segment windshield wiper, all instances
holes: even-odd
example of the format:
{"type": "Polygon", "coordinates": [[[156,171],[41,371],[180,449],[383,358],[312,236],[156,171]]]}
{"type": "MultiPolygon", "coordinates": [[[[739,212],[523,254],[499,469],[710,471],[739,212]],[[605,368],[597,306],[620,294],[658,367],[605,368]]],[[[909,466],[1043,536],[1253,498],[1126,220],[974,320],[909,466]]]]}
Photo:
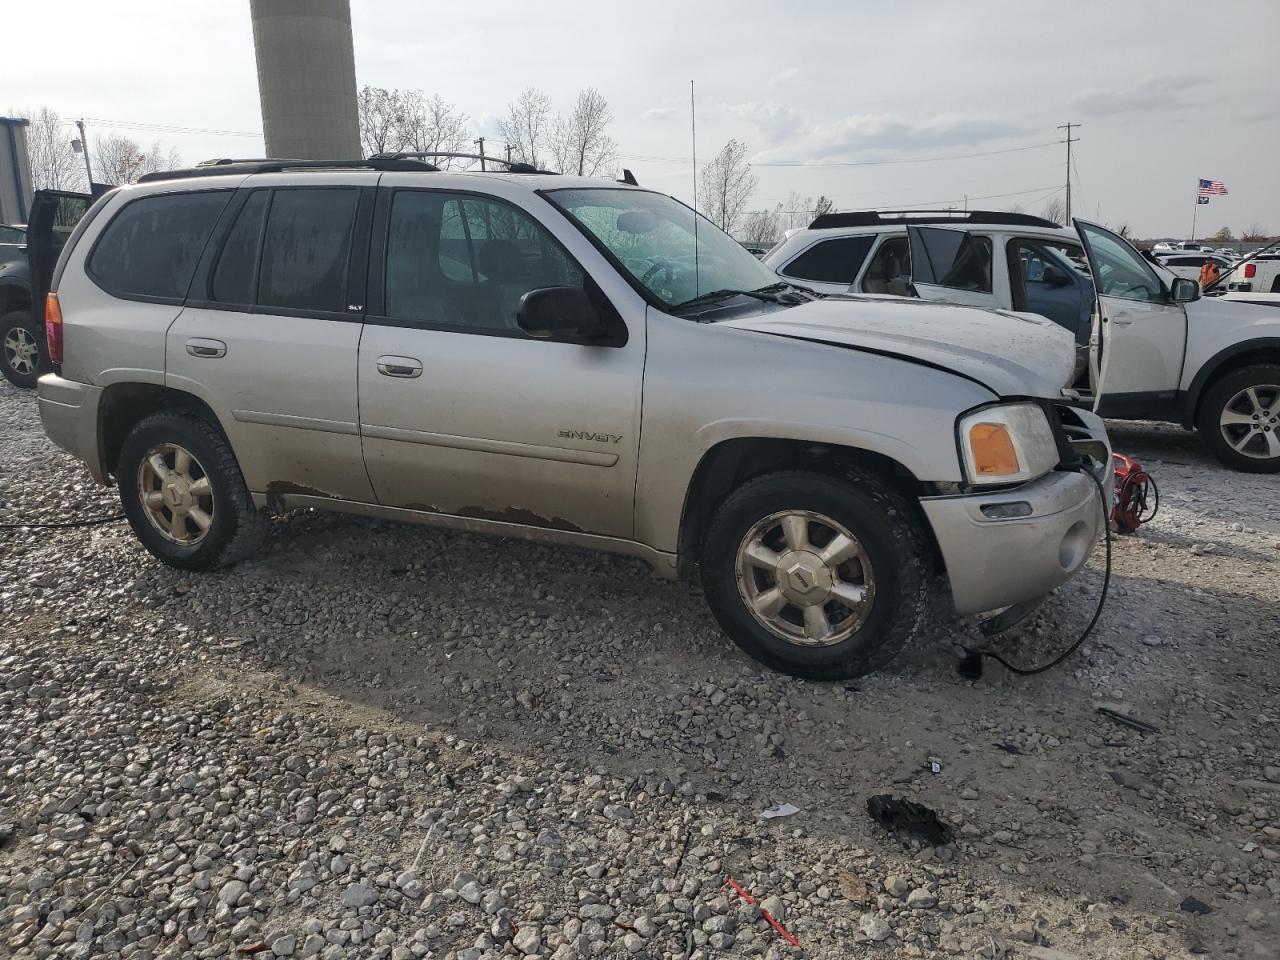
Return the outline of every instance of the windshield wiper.
{"type": "Polygon", "coordinates": [[[734,296],[745,296],[766,302],[779,303],[786,303],[777,294],[791,285],[784,283],[776,283],[752,290],[730,289],[722,289],[711,291],[675,305],[677,309],[728,298],[734,296]]]}

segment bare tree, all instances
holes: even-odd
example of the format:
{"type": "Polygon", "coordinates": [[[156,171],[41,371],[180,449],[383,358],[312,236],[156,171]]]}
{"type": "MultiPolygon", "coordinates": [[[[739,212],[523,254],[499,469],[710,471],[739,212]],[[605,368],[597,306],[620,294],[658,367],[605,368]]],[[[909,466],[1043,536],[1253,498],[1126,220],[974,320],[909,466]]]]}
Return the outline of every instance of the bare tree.
{"type": "Polygon", "coordinates": [[[131,139],[117,134],[97,139],[93,151],[94,176],[101,182],[116,185],[136,182],[138,178],[146,174],[175,168],[181,165],[181,158],[173,148],[165,152],[159,143],[154,143],[148,152],[131,139]]]}
{"type": "Polygon", "coordinates": [[[83,159],[71,147],[72,133],[56,112],[46,106],[36,111],[15,111],[17,115],[31,117],[26,132],[29,162],[34,189],[85,190],[83,159]]]}
{"type": "Polygon", "coordinates": [[[752,172],[748,161],[746,145],[732,138],[702,171],[700,178],[699,201],[701,212],[728,233],[732,233],[758,183],[758,179],[752,172]]]}
{"type": "MultiPolygon", "coordinates": [[[[407,91],[402,95],[403,121],[400,149],[422,152],[467,152],[471,138],[467,115],[435,93],[428,100],[421,91],[407,91]]],[[[457,162],[452,158],[436,158],[433,162],[446,170],[457,162]]]]}
{"type": "Polygon", "coordinates": [[[1065,201],[1060,197],[1055,196],[1046,202],[1041,214],[1043,218],[1059,224],[1066,225],[1066,210],[1065,201]]]}
{"type": "Polygon", "coordinates": [[[402,150],[405,146],[405,109],[404,98],[400,91],[364,86],[358,96],[358,111],[361,145],[365,156],[402,150]]]}
{"type": "Polygon", "coordinates": [[[748,213],[738,238],[744,242],[760,244],[772,243],[779,239],[782,233],[781,224],[783,213],[783,206],[780,202],[773,210],[758,210],[748,213]]]}
{"type": "Polygon", "coordinates": [[[820,195],[814,203],[814,218],[815,217],[837,212],[833,201],[824,195],[820,195]]]}
{"type": "Polygon", "coordinates": [[[560,172],[592,177],[609,168],[616,158],[616,141],[608,135],[607,128],[612,119],[612,114],[604,97],[594,88],[587,88],[579,93],[574,109],[569,116],[556,118],[551,137],[551,150],[553,162],[560,172]]]}
{"type": "Polygon", "coordinates": [[[1255,222],[1247,230],[1242,232],[1241,239],[1246,242],[1261,242],[1269,240],[1270,236],[1265,228],[1262,224],[1255,222]]]}
{"type": "Polygon", "coordinates": [[[518,98],[509,104],[507,117],[498,122],[500,134],[512,148],[512,159],[528,163],[536,167],[541,167],[541,156],[548,146],[548,138],[550,133],[549,100],[543,92],[533,87],[527,87],[518,98]]]}

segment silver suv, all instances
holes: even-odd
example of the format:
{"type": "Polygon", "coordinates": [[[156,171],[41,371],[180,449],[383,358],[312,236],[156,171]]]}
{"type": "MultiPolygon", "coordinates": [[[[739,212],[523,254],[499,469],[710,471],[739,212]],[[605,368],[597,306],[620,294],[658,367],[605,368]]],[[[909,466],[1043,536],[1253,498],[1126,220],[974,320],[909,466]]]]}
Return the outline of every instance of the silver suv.
{"type": "Polygon", "coordinates": [[[920,625],[929,591],[943,573],[960,614],[1024,610],[1079,571],[1103,526],[1109,450],[1100,420],[1059,401],[1072,367],[1071,336],[1049,321],[950,305],[820,296],[782,281],[725,234],[672,198],[636,186],[529,172],[448,172],[400,155],[350,163],[228,162],[165,175],[103,197],[77,228],[60,259],[45,314],[53,372],[39,379],[39,407],[48,436],[87,464],[96,481],[116,483],[133,531],[153,555],[176,567],[201,571],[245,558],[262,539],[268,513],[302,506],[608,550],[644,558],[667,578],[696,570],[719,624],[752,657],[799,676],[842,679],[885,665],[920,625]]]}

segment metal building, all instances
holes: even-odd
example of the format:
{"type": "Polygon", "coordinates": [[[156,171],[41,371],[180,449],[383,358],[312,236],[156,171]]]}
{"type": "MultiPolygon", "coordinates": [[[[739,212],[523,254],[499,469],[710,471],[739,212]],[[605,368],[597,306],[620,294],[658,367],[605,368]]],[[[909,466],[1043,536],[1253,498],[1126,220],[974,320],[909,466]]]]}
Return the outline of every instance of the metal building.
{"type": "Polygon", "coordinates": [[[24,118],[0,117],[0,223],[25,223],[28,218],[32,187],[29,165],[26,131],[29,121],[24,118]]]}
{"type": "Polygon", "coordinates": [[[338,159],[359,157],[360,148],[351,18],[349,0],[250,0],[266,151],[268,157],[312,159],[338,159]]]}

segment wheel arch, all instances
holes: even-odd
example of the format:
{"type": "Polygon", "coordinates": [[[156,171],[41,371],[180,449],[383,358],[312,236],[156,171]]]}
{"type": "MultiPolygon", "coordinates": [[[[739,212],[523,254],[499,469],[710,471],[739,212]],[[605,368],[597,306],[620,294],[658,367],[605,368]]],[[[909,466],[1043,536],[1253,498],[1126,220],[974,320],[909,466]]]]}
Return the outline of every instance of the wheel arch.
{"type": "Polygon", "coordinates": [[[1221,350],[1201,366],[1187,391],[1183,401],[1182,422],[1184,426],[1193,427],[1199,420],[1203,398],[1214,383],[1232,372],[1257,363],[1271,363],[1280,364],[1280,337],[1265,337],[1242,341],[1221,350]]]}
{"type": "Polygon", "coordinates": [[[693,473],[685,495],[679,531],[678,564],[680,576],[688,576],[696,564],[711,518],[722,501],[742,484],[757,477],[784,469],[805,469],[843,479],[854,469],[869,472],[884,480],[901,493],[915,513],[931,547],[935,566],[940,570],[941,556],[931,528],[919,505],[919,497],[937,492],[921,481],[903,464],[881,453],[832,443],[768,437],[739,437],[720,441],[705,451],[693,473]]]}
{"type": "Polygon", "coordinates": [[[16,310],[24,310],[30,313],[32,306],[31,291],[29,285],[14,278],[10,278],[0,284],[0,316],[16,310]]]}
{"type": "Polygon", "coordinates": [[[100,397],[98,413],[100,454],[104,474],[114,474],[125,437],[136,424],[147,415],[164,410],[188,410],[203,416],[222,427],[214,411],[201,399],[193,394],[158,384],[135,382],[120,382],[107,386],[100,397]]]}

